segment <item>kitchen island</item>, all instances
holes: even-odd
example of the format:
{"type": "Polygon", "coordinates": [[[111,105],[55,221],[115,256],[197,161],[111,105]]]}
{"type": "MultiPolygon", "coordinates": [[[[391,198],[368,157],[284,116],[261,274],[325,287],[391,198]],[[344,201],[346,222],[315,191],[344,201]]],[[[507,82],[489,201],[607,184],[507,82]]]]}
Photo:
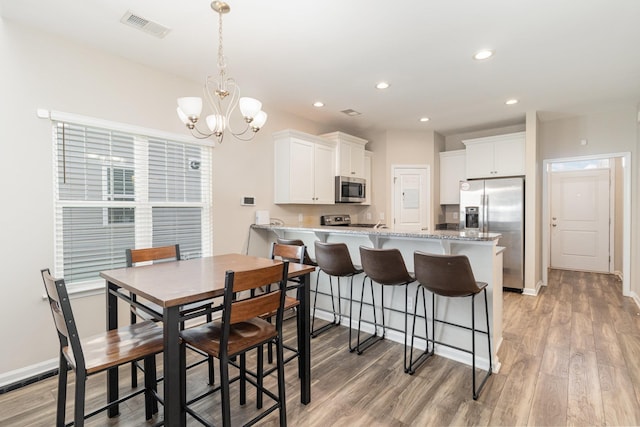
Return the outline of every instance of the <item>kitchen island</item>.
{"type": "MultiPolygon", "coordinates": [[[[355,265],[360,263],[359,246],[378,248],[398,248],[402,254],[409,271],[413,271],[413,254],[416,250],[436,254],[462,254],[469,258],[476,280],[488,283],[489,317],[492,340],[491,356],[479,336],[476,347],[478,366],[484,369],[488,368],[488,357],[492,356],[494,372],[498,372],[500,364],[496,353],[502,341],[502,253],[504,249],[498,245],[500,234],[463,231],[401,231],[385,228],[375,228],[320,226],[251,225],[246,252],[251,255],[264,256],[269,253],[271,243],[278,238],[299,239],[305,243],[312,258],[314,257],[314,241],[346,243],[355,265]]],[[[388,286],[385,291],[385,322],[389,327],[386,335],[388,339],[404,343],[404,290],[388,286]]],[[[436,307],[438,318],[471,326],[469,298],[439,298],[436,307]]],[[[340,280],[342,302],[341,307],[343,326],[357,327],[360,291],[363,284],[364,274],[355,278],[353,283],[354,317],[349,325],[349,300],[350,296],[349,281],[340,280]]],[[[470,336],[467,331],[441,324],[436,329],[436,339],[464,348],[470,348],[470,336]]],[[[319,279],[318,309],[328,310],[316,312],[316,317],[328,320],[332,317],[330,313],[331,302],[328,293],[329,279],[322,272],[319,279]]],[[[471,365],[471,359],[469,354],[443,346],[436,346],[436,354],[471,365]]],[[[480,329],[485,329],[484,308],[477,300],[476,323],[480,329]]],[[[366,297],[368,290],[365,294],[363,321],[372,321],[370,298],[366,297]]],[[[408,312],[413,313],[416,284],[409,285],[410,306],[408,312]]],[[[417,319],[416,330],[420,336],[424,336],[424,321],[417,319]]],[[[427,315],[430,320],[430,296],[428,296],[427,315]]],[[[417,347],[424,348],[425,340],[418,340],[417,347]]],[[[374,326],[369,323],[369,329],[362,329],[370,333],[374,331],[374,326]]],[[[374,287],[378,296],[382,289],[379,285],[374,287]]],[[[312,280],[312,293],[315,289],[315,276],[312,280]]],[[[418,309],[419,315],[424,316],[424,310],[418,309]]]]}

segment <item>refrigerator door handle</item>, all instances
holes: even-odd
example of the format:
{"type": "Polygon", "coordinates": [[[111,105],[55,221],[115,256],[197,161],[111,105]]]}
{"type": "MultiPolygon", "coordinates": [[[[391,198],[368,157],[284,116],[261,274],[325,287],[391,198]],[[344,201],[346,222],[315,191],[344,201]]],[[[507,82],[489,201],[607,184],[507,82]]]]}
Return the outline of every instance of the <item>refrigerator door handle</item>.
{"type": "Polygon", "coordinates": [[[489,196],[485,194],[485,195],[482,196],[483,219],[482,232],[489,232],[489,226],[488,228],[489,220],[488,216],[489,210],[488,206],[489,200],[489,196]]]}

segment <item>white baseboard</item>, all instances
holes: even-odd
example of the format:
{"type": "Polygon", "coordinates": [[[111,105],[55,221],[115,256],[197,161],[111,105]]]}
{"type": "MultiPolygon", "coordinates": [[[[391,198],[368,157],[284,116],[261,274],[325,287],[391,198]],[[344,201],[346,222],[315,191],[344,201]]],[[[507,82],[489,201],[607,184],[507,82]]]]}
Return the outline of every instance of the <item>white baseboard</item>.
{"type": "Polygon", "coordinates": [[[12,371],[0,374],[0,388],[32,378],[58,368],[59,359],[54,358],[12,371]]]}
{"type": "Polygon", "coordinates": [[[632,298],[640,310],[640,298],[636,292],[631,291],[629,296],[632,298]]]}
{"type": "Polygon", "coordinates": [[[542,281],[538,281],[534,289],[528,288],[524,288],[523,291],[523,295],[533,296],[537,296],[539,293],[542,286],[545,286],[542,281]]]}
{"type": "MultiPolygon", "coordinates": [[[[444,346],[440,346],[436,345],[435,354],[470,366],[472,365],[472,356],[468,353],[444,346]]],[[[384,338],[404,345],[405,334],[401,332],[393,330],[387,330],[384,338]]],[[[316,318],[328,321],[332,321],[334,317],[332,313],[317,309],[316,314],[316,318]]],[[[489,369],[489,362],[488,358],[480,357],[476,357],[476,367],[485,370],[489,369]]],[[[418,350],[422,351],[426,349],[426,341],[423,339],[416,338],[414,345],[418,350]]],[[[363,322],[361,327],[363,332],[370,334],[374,334],[374,325],[363,322]]],[[[354,320],[353,324],[349,326],[349,321],[348,317],[343,316],[341,326],[350,327],[357,330],[357,321],[354,320]]],[[[493,365],[493,373],[499,372],[501,365],[496,355],[493,365]]],[[[382,333],[382,328],[378,326],[378,332],[382,333]]],[[[496,348],[497,350],[502,342],[502,338],[496,348]]]]}

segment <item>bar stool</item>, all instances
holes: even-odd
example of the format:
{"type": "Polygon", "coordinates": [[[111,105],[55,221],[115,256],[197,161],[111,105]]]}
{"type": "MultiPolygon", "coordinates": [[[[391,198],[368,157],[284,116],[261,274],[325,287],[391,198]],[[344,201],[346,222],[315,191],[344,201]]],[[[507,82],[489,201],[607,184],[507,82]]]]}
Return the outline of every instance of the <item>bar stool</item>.
{"type": "Polygon", "coordinates": [[[373,284],[374,281],[384,286],[404,286],[405,290],[405,333],[404,366],[405,372],[408,372],[407,353],[408,298],[407,293],[408,285],[416,280],[407,270],[403,257],[398,249],[376,249],[360,246],[360,250],[361,260],[365,275],[363,282],[361,294],[360,314],[358,324],[357,343],[354,349],[358,354],[362,354],[364,350],[376,342],[385,338],[386,327],[384,317],[384,288],[381,293],[382,329],[382,335],[378,336],[377,331],[376,309],[374,297],[373,284]],[[374,319],[374,326],[376,329],[373,334],[360,343],[360,337],[365,283],[367,278],[369,278],[372,300],[374,319]]]}
{"type": "MultiPolygon", "coordinates": [[[[354,266],[346,244],[342,243],[326,243],[315,241],[315,248],[316,262],[321,271],[329,276],[329,283],[333,315],[333,322],[316,329],[314,327],[316,307],[318,291],[320,272],[318,272],[316,283],[316,290],[313,307],[311,334],[313,338],[332,327],[340,324],[342,315],[341,307],[340,280],[341,277],[349,277],[351,280],[351,293],[353,286],[353,277],[363,272],[361,268],[354,266]],[[338,311],[336,312],[333,289],[332,277],[337,277],[338,283],[338,311]]],[[[351,304],[350,302],[349,320],[351,324],[351,304]]],[[[349,341],[351,344],[351,328],[349,328],[349,341]]]]}
{"type": "Polygon", "coordinates": [[[491,342],[486,288],[488,283],[476,282],[468,258],[463,255],[434,255],[416,251],[414,255],[414,265],[416,277],[419,284],[416,290],[416,305],[414,310],[412,338],[408,373],[413,374],[418,367],[433,354],[435,344],[447,346],[472,355],[472,375],[473,399],[477,400],[479,394],[492,372],[491,342]],[[471,327],[436,319],[435,304],[436,295],[450,298],[465,297],[471,297],[471,327]],[[472,350],[470,350],[444,343],[435,339],[435,321],[471,331],[472,350]],[[487,335],[487,339],[489,359],[489,369],[478,388],[476,388],[475,357],[475,338],[476,332],[487,335]],[[422,296],[424,312],[427,348],[413,361],[413,350],[415,334],[415,321],[420,289],[422,296]],[[483,331],[475,329],[475,298],[480,292],[484,292],[485,309],[487,330],[483,331]],[[425,288],[432,293],[432,321],[431,329],[433,338],[429,338],[426,310],[425,288]],[[431,342],[431,350],[428,349],[431,342]]]}

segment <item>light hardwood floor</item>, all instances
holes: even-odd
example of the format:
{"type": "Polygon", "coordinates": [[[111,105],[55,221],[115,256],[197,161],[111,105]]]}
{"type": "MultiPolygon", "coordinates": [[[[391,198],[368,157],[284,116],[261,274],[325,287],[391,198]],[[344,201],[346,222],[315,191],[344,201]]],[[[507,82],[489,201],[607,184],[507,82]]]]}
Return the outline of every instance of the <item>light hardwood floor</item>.
{"type": "MultiPolygon", "coordinates": [[[[492,376],[477,402],[471,399],[470,367],[436,356],[412,376],[402,373],[402,345],[386,341],[377,344],[360,356],[348,352],[346,328],[333,329],[312,341],[312,402],[306,406],[300,404],[295,364],[287,365],[287,413],[290,426],[360,426],[501,425],[512,426],[536,425],[640,425],[640,311],[632,300],[621,296],[621,284],[611,276],[573,272],[551,271],[548,284],[536,298],[505,292],[504,301],[504,340],[499,352],[502,367],[500,372],[492,376]]],[[[54,424],[56,377],[0,395],[0,426],[50,426],[54,424]]],[[[120,418],[109,421],[103,413],[92,418],[87,425],[144,426],[144,409],[141,399],[122,405],[120,418]]],[[[104,397],[104,377],[89,380],[88,406],[99,403],[104,397]]],[[[240,422],[255,410],[251,396],[243,409],[237,403],[237,389],[232,388],[234,421],[240,422]]],[[[211,415],[212,422],[218,421],[219,403],[218,397],[209,397],[198,403],[198,410],[211,415]]],[[[201,373],[190,371],[188,388],[191,394],[206,389],[206,376],[203,365],[201,373]]],[[[293,340],[295,325],[290,320],[287,324],[288,340],[293,340]]],[[[273,414],[262,425],[277,425],[277,414],[273,414]]],[[[127,371],[123,369],[123,391],[127,388],[127,371]]],[[[191,419],[188,425],[199,425],[191,419]]]]}

